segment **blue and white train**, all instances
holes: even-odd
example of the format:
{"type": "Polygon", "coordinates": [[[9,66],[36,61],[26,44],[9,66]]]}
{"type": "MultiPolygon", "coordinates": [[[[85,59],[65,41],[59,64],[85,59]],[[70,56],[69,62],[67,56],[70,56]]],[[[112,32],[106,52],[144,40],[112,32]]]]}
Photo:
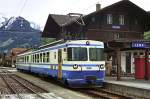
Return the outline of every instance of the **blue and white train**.
{"type": "Polygon", "coordinates": [[[68,41],[61,40],[42,46],[35,50],[31,50],[21,53],[17,56],[17,60],[16,65],[18,70],[23,70],[35,73],[51,76],[56,78],[62,82],[72,87],[83,86],[88,86],[92,85],[97,86],[102,86],[105,74],[105,70],[104,51],[103,53],[104,47],[104,43],[99,41],[87,40],[72,40],[68,41]]]}

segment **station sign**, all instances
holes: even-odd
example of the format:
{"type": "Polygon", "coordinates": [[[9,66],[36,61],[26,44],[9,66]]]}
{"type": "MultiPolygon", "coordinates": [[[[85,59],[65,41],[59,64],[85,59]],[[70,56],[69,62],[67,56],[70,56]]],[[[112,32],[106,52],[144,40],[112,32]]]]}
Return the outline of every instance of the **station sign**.
{"type": "Polygon", "coordinates": [[[120,26],[112,26],[113,29],[120,29],[120,26]]]}
{"type": "Polygon", "coordinates": [[[149,48],[149,44],[145,42],[132,42],[132,48],[149,48]]]}

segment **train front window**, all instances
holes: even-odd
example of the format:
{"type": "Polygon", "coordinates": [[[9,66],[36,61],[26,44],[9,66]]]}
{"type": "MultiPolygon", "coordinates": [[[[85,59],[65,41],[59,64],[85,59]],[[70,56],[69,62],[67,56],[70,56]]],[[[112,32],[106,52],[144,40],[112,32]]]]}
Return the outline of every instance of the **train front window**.
{"type": "Polygon", "coordinates": [[[89,57],[90,61],[100,61],[104,60],[104,55],[103,48],[89,48],[89,57]]]}
{"type": "Polygon", "coordinates": [[[67,53],[68,59],[68,61],[87,61],[88,57],[87,59],[87,48],[78,47],[74,47],[72,48],[68,48],[67,51],[68,55],[67,53]]]}

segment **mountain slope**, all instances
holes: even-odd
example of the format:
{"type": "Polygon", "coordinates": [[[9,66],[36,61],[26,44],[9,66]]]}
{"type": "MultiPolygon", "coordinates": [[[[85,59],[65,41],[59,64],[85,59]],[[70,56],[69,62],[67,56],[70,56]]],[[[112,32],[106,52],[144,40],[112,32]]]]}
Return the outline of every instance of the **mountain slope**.
{"type": "Polygon", "coordinates": [[[0,30],[11,31],[16,31],[27,32],[38,31],[30,26],[30,22],[29,22],[22,17],[11,17],[10,19],[6,20],[5,24],[0,28],[0,30]]]}
{"type": "Polygon", "coordinates": [[[36,47],[41,45],[41,31],[33,28],[31,27],[30,22],[25,19],[21,17],[16,17],[18,18],[12,17],[11,18],[5,21],[0,28],[0,52],[3,52],[7,50],[9,51],[10,50],[13,48],[19,47],[24,48],[36,47]]]}

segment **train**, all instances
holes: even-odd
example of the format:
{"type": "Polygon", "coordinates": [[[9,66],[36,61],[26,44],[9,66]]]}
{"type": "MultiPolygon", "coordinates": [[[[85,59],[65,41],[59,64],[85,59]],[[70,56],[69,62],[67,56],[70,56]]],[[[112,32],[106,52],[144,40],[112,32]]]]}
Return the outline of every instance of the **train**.
{"type": "Polygon", "coordinates": [[[16,62],[16,66],[17,70],[22,71],[26,71],[30,72],[49,76],[55,78],[61,82],[71,87],[84,87],[91,86],[98,87],[102,87],[105,75],[105,69],[104,50],[104,43],[100,41],[92,40],[59,40],[54,42],[53,42],[39,47],[35,49],[26,51],[19,54],[17,56],[16,62]]]}

